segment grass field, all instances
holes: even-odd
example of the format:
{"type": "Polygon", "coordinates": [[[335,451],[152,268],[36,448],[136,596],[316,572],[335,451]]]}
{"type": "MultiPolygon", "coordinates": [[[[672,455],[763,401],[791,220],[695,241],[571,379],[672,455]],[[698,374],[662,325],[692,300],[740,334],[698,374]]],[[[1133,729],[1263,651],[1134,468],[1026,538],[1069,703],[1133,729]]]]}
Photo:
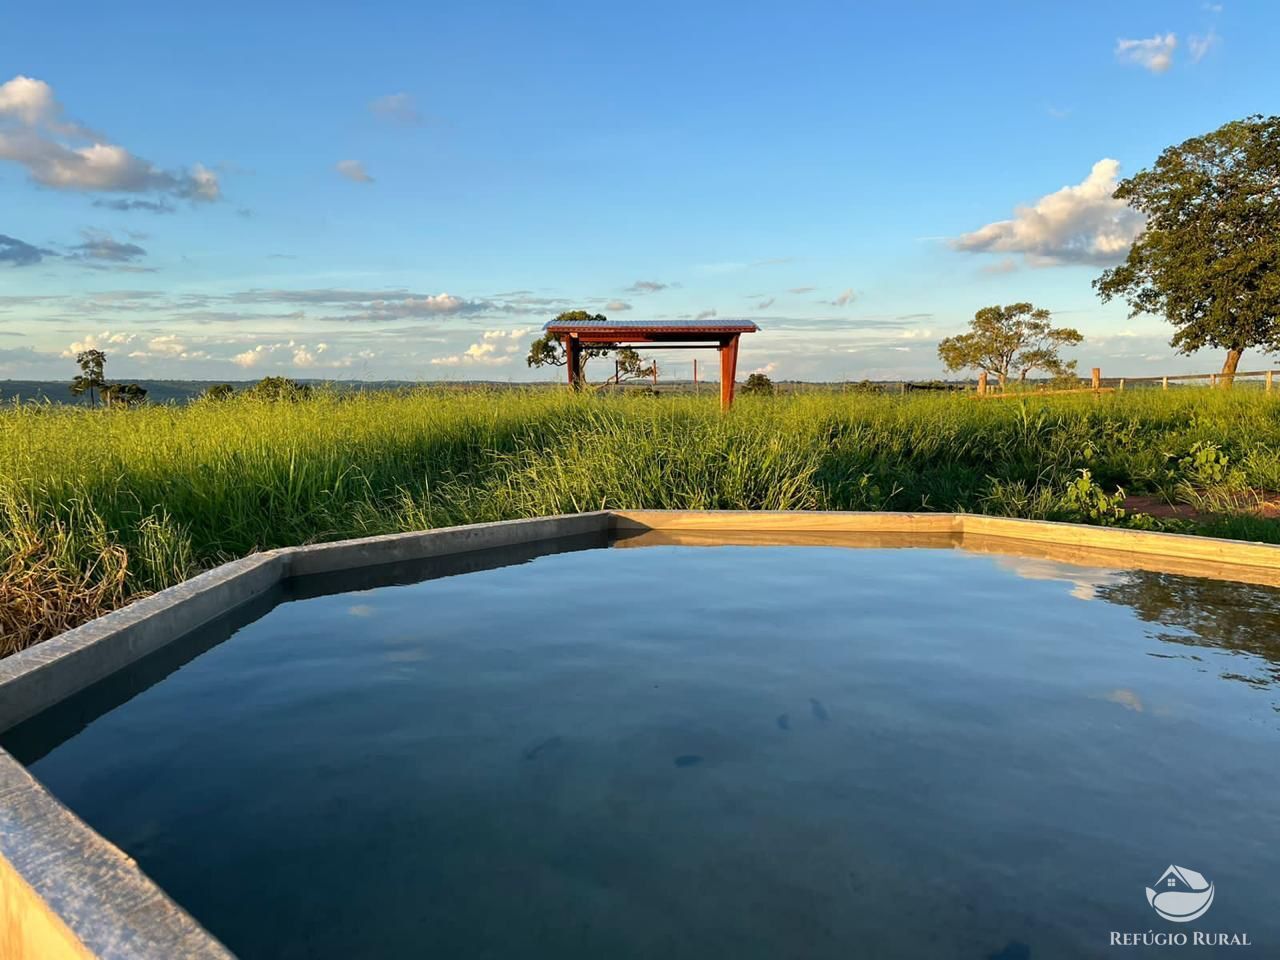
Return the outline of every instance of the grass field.
{"type": "Polygon", "coordinates": [[[226,559],[285,545],[462,523],[604,508],[940,510],[1138,526],[1280,542],[1280,522],[1257,515],[1258,492],[1280,490],[1280,401],[1256,392],[1180,391],[979,402],[963,396],[883,396],[834,393],[740,400],[730,416],[720,416],[712,397],[579,396],[549,391],[484,392],[428,389],[400,394],[319,395],[303,402],[232,401],[108,411],[29,405],[0,410],[0,652],[10,652],[226,559]],[[1195,519],[1159,519],[1122,510],[1118,488],[1195,506],[1195,519]]]}

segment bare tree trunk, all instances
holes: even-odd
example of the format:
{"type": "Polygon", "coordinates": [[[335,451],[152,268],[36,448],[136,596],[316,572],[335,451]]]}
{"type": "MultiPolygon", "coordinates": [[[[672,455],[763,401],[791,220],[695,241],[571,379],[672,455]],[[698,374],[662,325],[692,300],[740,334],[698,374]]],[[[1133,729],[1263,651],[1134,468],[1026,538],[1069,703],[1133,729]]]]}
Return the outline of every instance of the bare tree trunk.
{"type": "Polygon", "coordinates": [[[997,371],[998,382],[1002,392],[1006,385],[1008,376],[1007,371],[997,371]]]}
{"type": "Polygon", "coordinates": [[[1222,389],[1231,389],[1234,379],[1243,350],[1238,348],[1230,348],[1221,370],[1220,381],[1222,389]]]}

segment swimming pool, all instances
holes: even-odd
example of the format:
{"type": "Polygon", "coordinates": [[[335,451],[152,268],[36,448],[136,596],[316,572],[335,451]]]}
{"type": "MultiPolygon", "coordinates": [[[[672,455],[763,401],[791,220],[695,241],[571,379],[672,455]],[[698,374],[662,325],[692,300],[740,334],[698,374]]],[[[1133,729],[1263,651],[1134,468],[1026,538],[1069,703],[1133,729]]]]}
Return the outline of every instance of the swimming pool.
{"type": "Polygon", "coordinates": [[[1110,954],[1113,932],[1243,932],[1264,951],[1280,942],[1269,886],[1280,842],[1275,798],[1280,795],[1280,592],[1271,587],[939,548],[655,545],[470,556],[465,572],[379,587],[332,578],[279,593],[8,733],[3,744],[78,815],[137,860],[144,871],[242,958],[441,955],[452,957],[1071,957],[1110,954]],[[1190,924],[1170,924],[1155,913],[1146,893],[1173,863],[1214,883],[1212,909],[1190,924]]]}

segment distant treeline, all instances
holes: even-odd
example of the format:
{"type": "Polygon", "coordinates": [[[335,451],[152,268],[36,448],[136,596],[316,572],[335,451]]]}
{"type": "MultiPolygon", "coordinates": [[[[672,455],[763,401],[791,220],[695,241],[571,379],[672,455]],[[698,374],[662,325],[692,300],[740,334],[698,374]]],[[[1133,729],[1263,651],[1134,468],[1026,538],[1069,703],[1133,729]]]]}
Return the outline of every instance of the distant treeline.
{"type": "MultiPolygon", "coordinates": [[[[87,395],[76,396],[70,393],[67,381],[49,380],[0,380],[0,403],[25,402],[48,402],[63,405],[90,406],[91,402],[87,395]]],[[[146,389],[148,402],[159,404],[182,404],[204,396],[209,389],[224,384],[228,385],[236,392],[251,390],[260,380],[237,381],[213,380],[137,380],[138,385],[146,389]]],[[[526,388],[552,385],[533,383],[511,383],[491,381],[437,381],[430,384],[412,381],[329,381],[316,379],[294,381],[315,388],[325,387],[337,391],[398,391],[423,386],[451,386],[493,389],[508,387],[526,388]]]]}

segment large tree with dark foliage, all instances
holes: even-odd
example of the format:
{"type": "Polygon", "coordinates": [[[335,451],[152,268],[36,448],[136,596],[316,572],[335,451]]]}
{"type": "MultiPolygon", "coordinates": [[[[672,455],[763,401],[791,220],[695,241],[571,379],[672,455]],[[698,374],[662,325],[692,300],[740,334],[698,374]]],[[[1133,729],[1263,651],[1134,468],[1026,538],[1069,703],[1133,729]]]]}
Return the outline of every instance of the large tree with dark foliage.
{"type": "Polygon", "coordinates": [[[1256,115],[1226,124],[1215,131],[1166,149],[1151,168],[1122,181],[1113,195],[1147,216],[1145,229],[1133,244],[1124,263],[1105,271],[1093,284],[1104,301],[1124,297],[1134,315],[1145,313],[1165,316],[1177,329],[1170,344],[1184,355],[1207,346],[1228,351],[1221,372],[1224,387],[1231,384],[1244,349],[1274,350],[1280,347],[1280,117],[1256,115]]]}

